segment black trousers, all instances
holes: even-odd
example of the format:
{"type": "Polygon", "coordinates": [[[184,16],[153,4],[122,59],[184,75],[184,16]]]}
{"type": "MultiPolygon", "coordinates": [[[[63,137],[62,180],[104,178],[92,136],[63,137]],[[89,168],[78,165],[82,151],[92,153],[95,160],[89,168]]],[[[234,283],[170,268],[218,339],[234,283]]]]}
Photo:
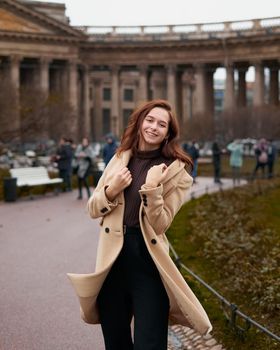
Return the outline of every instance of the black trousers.
{"type": "Polygon", "coordinates": [[[71,171],[66,169],[60,169],[59,172],[59,177],[63,179],[63,184],[64,190],[69,191],[72,189],[71,178],[71,171]]]}
{"type": "Polygon", "coordinates": [[[83,198],[81,197],[83,196],[82,191],[83,185],[85,186],[87,193],[89,199],[90,196],[90,190],[88,182],[88,176],[86,176],[82,177],[82,178],[78,176],[78,181],[79,197],[83,198]]]}
{"type": "Polygon", "coordinates": [[[97,301],[100,315],[101,325],[105,343],[106,350],[167,350],[169,300],[158,271],[153,261],[148,252],[140,229],[136,228],[127,228],[124,238],[124,245],[122,250],[106,279],[99,294],[97,301]],[[132,341],[131,322],[134,315],[134,335],[132,341]]]}

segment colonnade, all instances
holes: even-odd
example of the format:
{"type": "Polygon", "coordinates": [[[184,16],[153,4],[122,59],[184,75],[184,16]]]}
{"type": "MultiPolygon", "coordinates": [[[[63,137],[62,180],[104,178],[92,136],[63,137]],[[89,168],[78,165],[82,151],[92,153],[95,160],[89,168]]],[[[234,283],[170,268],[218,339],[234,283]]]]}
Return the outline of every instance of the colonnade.
{"type": "MultiPolygon", "coordinates": [[[[153,98],[162,98],[167,99],[176,110],[182,124],[199,113],[209,116],[213,116],[215,107],[214,94],[214,73],[219,66],[217,65],[200,63],[187,66],[172,64],[153,66],[141,64],[131,68],[131,83],[135,92],[135,100],[134,106],[142,101],[153,98]]],[[[250,66],[255,67],[255,80],[253,84],[253,96],[252,105],[256,107],[264,105],[266,103],[278,105],[279,101],[279,71],[278,64],[274,64],[269,66],[262,62],[258,61],[241,65],[233,62],[225,65],[226,76],[224,90],[223,110],[230,110],[237,107],[244,107],[248,104],[247,92],[246,73],[250,66]],[[269,68],[269,76],[268,91],[265,91],[264,70],[265,67],[269,68]],[[264,97],[268,95],[267,101],[264,97]]],[[[91,71],[90,76],[92,81],[98,81],[98,85],[93,83],[92,87],[95,91],[93,104],[95,112],[92,120],[98,124],[101,131],[102,119],[102,106],[109,106],[111,109],[111,130],[118,135],[121,133],[125,126],[122,121],[122,110],[127,102],[123,101],[121,90],[122,86],[123,75],[127,73],[124,66],[118,65],[108,66],[103,79],[99,72],[91,71]],[[102,99],[102,90],[105,86],[110,87],[112,91],[110,105],[106,104],[102,99]]],[[[95,131],[94,138],[100,138],[101,134],[95,131]]]]}
{"type": "MultiPolygon", "coordinates": [[[[84,63],[75,58],[60,60],[47,57],[26,58],[15,55],[1,58],[1,70],[3,75],[8,78],[18,92],[14,98],[19,99],[19,93],[21,86],[30,85],[40,90],[46,98],[53,92],[57,92],[64,96],[71,106],[75,117],[71,126],[71,132],[74,137],[80,137],[85,134],[91,136],[96,140],[100,140],[104,133],[102,109],[107,108],[109,112],[110,124],[109,129],[119,136],[124,129],[123,110],[131,110],[142,101],[153,98],[166,98],[176,110],[182,124],[199,113],[210,115],[214,115],[215,102],[214,97],[214,72],[220,66],[206,63],[183,65],[185,64],[161,64],[157,65],[137,64],[128,68],[121,65],[106,66],[105,73],[100,73],[94,65],[84,63]],[[134,92],[133,101],[125,102],[120,90],[128,85],[134,92]],[[105,86],[111,90],[110,101],[104,101],[102,92],[105,86]],[[128,75],[128,79],[123,78],[128,75]]],[[[255,67],[255,80],[253,90],[253,106],[262,106],[265,102],[275,105],[279,104],[279,69],[278,62],[274,62],[271,66],[259,61],[249,63],[255,67]],[[267,102],[265,98],[266,94],[265,90],[264,71],[265,66],[269,68],[268,97],[267,102]]],[[[225,65],[226,75],[223,106],[224,110],[247,105],[246,73],[250,64],[239,64],[235,62],[231,62],[225,65]]],[[[14,127],[20,127],[20,115],[18,114],[13,122],[14,127]]]]}
{"type": "MultiPolygon", "coordinates": [[[[14,93],[14,102],[18,109],[17,113],[13,113],[13,119],[11,122],[15,130],[20,129],[21,120],[20,111],[20,90],[26,87],[32,90],[35,98],[43,97],[46,101],[51,94],[56,94],[64,102],[64,106],[67,104],[73,116],[69,132],[74,138],[79,134],[84,134],[90,129],[89,120],[89,71],[87,66],[82,64],[76,59],[68,59],[62,60],[49,57],[22,57],[18,55],[10,55],[12,56],[1,57],[0,66],[1,79],[12,85],[14,93]]],[[[48,130],[44,130],[43,135],[47,138],[51,137],[48,130]]]]}

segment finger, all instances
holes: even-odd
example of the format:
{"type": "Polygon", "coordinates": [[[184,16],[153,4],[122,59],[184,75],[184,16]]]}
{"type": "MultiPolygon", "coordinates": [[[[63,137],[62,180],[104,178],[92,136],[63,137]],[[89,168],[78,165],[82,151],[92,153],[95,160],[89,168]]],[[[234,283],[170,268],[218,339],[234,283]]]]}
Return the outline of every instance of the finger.
{"type": "Polygon", "coordinates": [[[120,170],[120,174],[124,174],[129,170],[127,169],[129,168],[125,167],[120,170]]]}
{"type": "Polygon", "coordinates": [[[130,185],[132,181],[132,176],[128,181],[128,185],[130,185]]]}
{"type": "Polygon", "coordinates": [[[167,168],[167,165],[164,163],[162,163],[159,165],[163,173],[167,168]]]}
{"type": "Polygon", "coordinates": [[[132,176],[130,172],[128,172],[128,173],[124,175],[124,179],[132,179],[132,176]]]}

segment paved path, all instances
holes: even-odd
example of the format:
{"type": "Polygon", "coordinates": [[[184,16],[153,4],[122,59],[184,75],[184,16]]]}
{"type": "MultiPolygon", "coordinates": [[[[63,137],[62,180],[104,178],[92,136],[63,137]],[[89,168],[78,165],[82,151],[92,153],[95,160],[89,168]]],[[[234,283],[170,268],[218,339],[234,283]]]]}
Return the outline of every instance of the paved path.
{"type": "MultiPolygon", "coordinates": [[[[33,200],[21,199],[14,203],[0,203],[0,350],[104,350],[104,346],[100,326],[87,325],[80,320],[78,300],[71,285],[66,276],[66,272],[93,272],[97,244],[98,220],[91,220],[85,210],[86,200],[80,201],[76,200],[77,193],[73,192],[54,196],[50,194],[33,200]]],[[[195,346],[186,344],[186,334],[182,336],[187,330],[179,327],[170,329],[170,343],[169,349],[210,349],[210,347],[201,347],[201,342],[197,339],[193,339],[198,335],[188,336],[189,344],[199,344],[195,346]]],[[[198,178],[198,183],[193,186],[191,191],[202,194],[202,190],[208,185],[212,184],[212,179],[198,178]]],[[[230,180],[225,180],[225,187],[232,185],[230,180]]]]}
{"type": "Polygon", "coordinates": [[[66,276],[66,272],[93,272],[97,240],[98,220],[90,220],[85,210],[86,201],[76,201],[76,193],[67,193],[57,197],[52,195],[31,200],[21,200],[11,204],[5,203],[0,203],[0,350],[104,350],[103,342],[100,327],[87,325],[80,320],[78,301],[66,276]]]}

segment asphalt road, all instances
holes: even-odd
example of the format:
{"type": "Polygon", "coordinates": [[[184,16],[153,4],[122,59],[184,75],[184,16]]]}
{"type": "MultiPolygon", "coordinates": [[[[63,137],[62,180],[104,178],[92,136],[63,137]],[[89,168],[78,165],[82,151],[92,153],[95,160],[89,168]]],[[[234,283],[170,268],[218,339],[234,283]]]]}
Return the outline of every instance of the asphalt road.
{"type": "Polygon", "coordinates": [[[50,195],[32,200],[26,199],[11,203],[0,203],[0,350],[104,350],[103,340],[100,325],[87,325],[80,319],[78,299],[66,275],[67,272],[93,272],[98,235],[98,221],[90,218],[85,210],[86,200],[78,201],[76,192],[56,196],[50,195]]]}

